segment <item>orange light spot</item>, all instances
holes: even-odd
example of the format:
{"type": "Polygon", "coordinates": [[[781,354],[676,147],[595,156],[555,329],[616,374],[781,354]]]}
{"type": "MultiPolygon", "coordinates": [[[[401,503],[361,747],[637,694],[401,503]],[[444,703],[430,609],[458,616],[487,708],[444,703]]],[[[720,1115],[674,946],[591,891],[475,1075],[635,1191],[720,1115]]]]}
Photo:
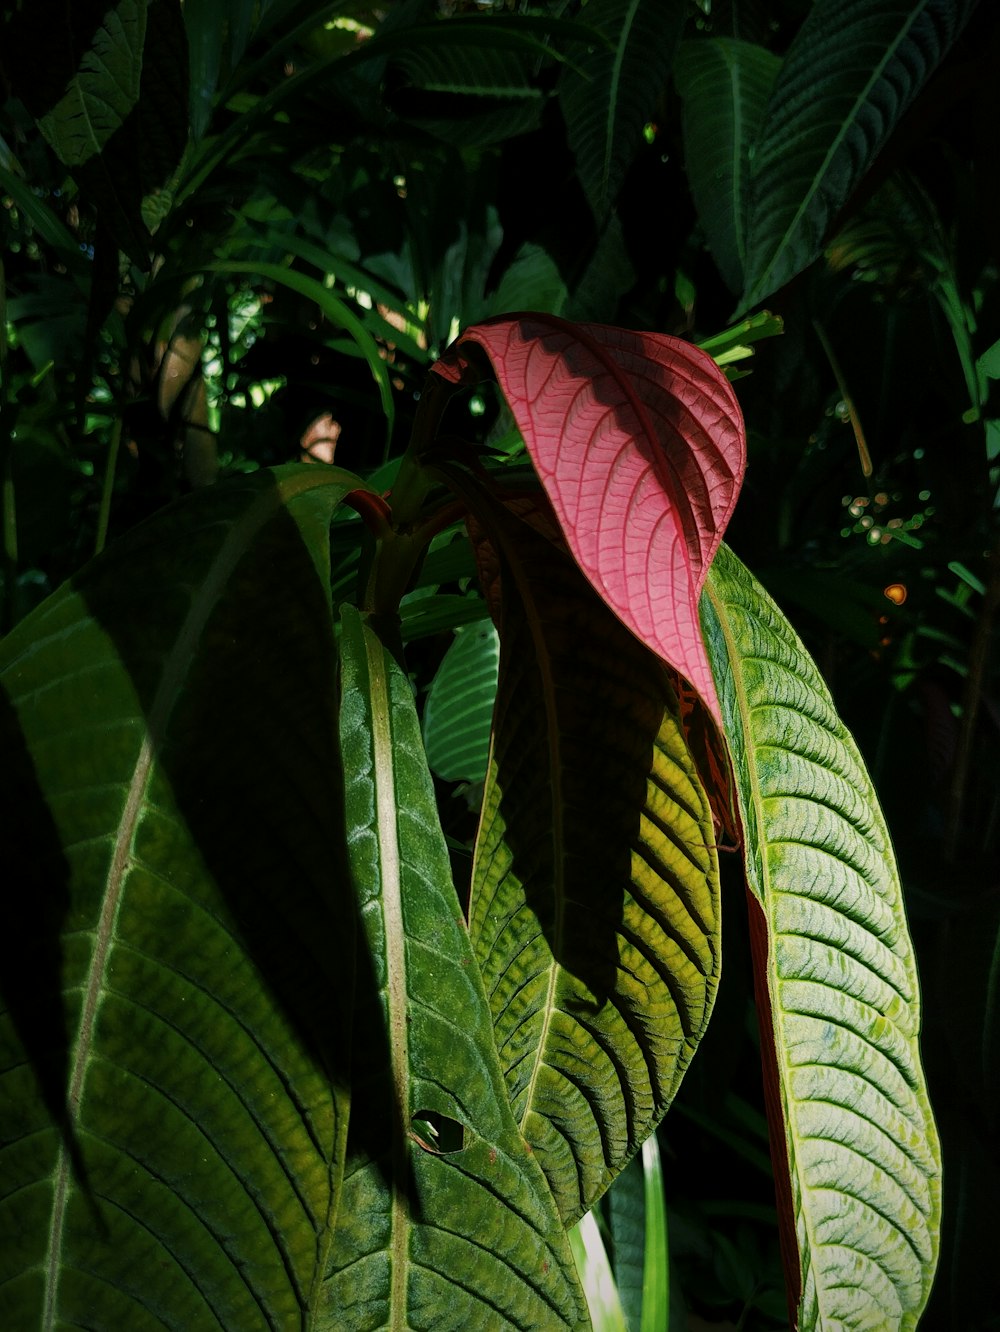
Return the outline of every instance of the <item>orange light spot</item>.
{"type": "Polygon", "coordinates": [[[906,601],[908,593],[906,586],[900,583],[891,583],[882,590],[884,594],[894,605],[899,606],[906,601]]]}

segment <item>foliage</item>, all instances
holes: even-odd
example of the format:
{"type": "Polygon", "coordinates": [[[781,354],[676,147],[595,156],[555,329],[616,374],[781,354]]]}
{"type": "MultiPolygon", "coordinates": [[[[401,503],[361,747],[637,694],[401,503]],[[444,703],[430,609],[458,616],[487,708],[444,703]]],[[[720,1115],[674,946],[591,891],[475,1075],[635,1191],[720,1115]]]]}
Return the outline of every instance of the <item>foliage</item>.
{"type": "Polygon", "coordinates": [[[565,1227],[593,1207],[575,1245],[615,1272],[608,1326],[664,1326],[666,1227],[646,1230],[653,1144],[664,1153],[671,1258],[670,1327],[695,1314],[770,1330],[790,1306],[801,1327],[915,1326],[936,1262],[939,1160],[918,1057],[917,945],[929,1023],[924,1052],[945,1146],[943,1264],[926,1325],[985,1329],[996,1306],[980,1253],[992,1209],[997,963],[994,625],[1000,584],[996,522],[1000,321],[989,136],[996,17],[969,4],[635,0],[488,8],[407,0],[385,12],[313,0],[86,0],[68,9],[45,0],[0,15],[0,198],[3,772],[14,943],[0,973],[4,1083],[0,1306],[6,1325],[331,1326],[583,1326],[587,1314],[565,1227]],[[881,813],[830,689],[875,773],[902,860],[900,883],[881,813]],[[771,598],[792,606],[822,677],[771,598]],[[768,592],[720,541],[725,526],[768,592]],[[719,986],[721,898],[728,966],[719,986]]]}

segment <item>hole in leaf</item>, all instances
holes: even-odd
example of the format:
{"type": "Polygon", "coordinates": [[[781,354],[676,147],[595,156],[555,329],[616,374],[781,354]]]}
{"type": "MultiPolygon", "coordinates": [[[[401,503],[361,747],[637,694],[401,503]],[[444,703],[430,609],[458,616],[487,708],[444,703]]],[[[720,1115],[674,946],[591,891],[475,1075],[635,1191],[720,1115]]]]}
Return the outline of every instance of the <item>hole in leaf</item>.
{"type": "Polygon", "coordinates": [[[432,1110],[420,1110],[411,1117],[410,1136],[424,1149],[435,1154],[447,1154],[462,1151],[465,1145],[464,1136],[465,1132],[464,1127],[460,1122],[432,1110]]]}

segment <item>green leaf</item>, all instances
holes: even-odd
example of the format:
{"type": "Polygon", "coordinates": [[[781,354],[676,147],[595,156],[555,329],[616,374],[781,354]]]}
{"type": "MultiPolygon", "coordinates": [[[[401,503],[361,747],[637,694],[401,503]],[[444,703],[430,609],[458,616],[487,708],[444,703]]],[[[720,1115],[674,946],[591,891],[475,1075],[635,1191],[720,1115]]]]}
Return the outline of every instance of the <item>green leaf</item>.
{"type": "Polygon", "coordinates": [[[475,508],[497,550],[503,598],[500,675],[492,754],[477,845],[469,926],[490,1000],[500,1054],[516,1119],[545,1171],[564,1220],[573,1222],[602,1194],[666,1111],[707,1022],[718,981],[718,869],[711,812],[677,721],[676,701],[662,666],[618,621],[553,538],[552,519],[537,511],[523,523],[480,496],[475,508]]]}
{"type": "Polygon", "coordinates": [[[334,698],[335,655],[328,587],[330,513],[358,481],[343,471],[296,466],[223,483],[143,524],[55,593],[5,639],[0,656],[1,797],[5,814],[3,881],[18,888],[7,923],[16,944],[0,973],[0,1322],[4,1327],[231,1328],[253,1332],[298,1325],[323,1273],[326,1224],[336,1204],[346,1136],[354,921],[345,855],[334,698]]]}
{"type": "Polygon", "coordinates": [[[669,1324],[669,1259],[664,1184],[656,1135],[652,1134],[644,1143],[641,1154],[633,1159],[608,1192],[606,1203],[612,1247],[614,1276],[629,1332],[665,1332],[669,1324]]]}
{"type": "Polygon", "coordinates": [[[571,1246],[589,1306],[594,1332],[629,1332],[624,1315],[611,1265],[598,1224],[593,1212],[587,1212],[569,1232],[571,1246]]]}
{"type": "Polygon", "coordinates": [[[539,1169],[513,1123],[493,1042],[490,1016],[454,888],[408,679],[357,611],[345,606],[342,621],[342,741],[351,865],[368,952],[359,965],[359,994],[372,995],[355,1013],[355,1057],[348,1157],[325,1306],[338,1332],[381,1327],[436,1329],[446,1327],[578,1328],[588,1322],[566,1237],[539,1169]]]}
{"type": "Polygon", "coordinates": [[[447,781],[483,782],[486,773],[499,662],[499,639],[492,623],[487,623],[458,632],[441,663],[429,690],[424,711],[423,731],[429,765],[438,776],[447,781]]]}
{"type": "Polygon", "coordinates": [[[787,1176],[778,1180],[793,1298],[801,1329],[914,1329],[927,1298],[936,1262],[940,1208],[940,1154],[919,1059],[919,999],[915,965],[892,848],[868,775],[814,665],[780,612],[731,552],[721,547],[710,572],[703,601],[703,621],[733,758],[743,827],[771,1129],[776,1159],[787,1161],[787,1176]]]}
{"type": "Polygon", "coordinates": [[[675,69],[676,84],[683,101],[683,131],[686,168],[694,200],[713,257],[730,289],[738,293],[743,286],[750,167],[749,156],[781,61],[777,55],[759,46],[732,38],[720,37],[682,43],[679,49],[675,69]]]}
{"type": "Polygon", "coordinates": [[[670,1301],[668,1228],[664,1183],[658,1144],[654,1134],[643,1143],[642,1160],[645,1220],[644,1235],[641,1332],[660,1332],[668,1327],[670,1301]]]}
{"type": "Polygon", "coordinates": [[[830,224],[889,137],[910,104],[957,37],[975,6],[973,0],[816,0],[794,40],[781,68],[752,157],[750,201],[742,310],[759,303],[803,269],[821,252],[830,224]]]}
{"type": "Polygon", "coordinates": [[[62,162],[70,168],[79,167],[101,151],[110,138],[122,125],[138,101],[146,25],[146,0],[120,0],[106,12],[62,97],[39,121],[39,128],[62,162]]]}
{"type": "Polygon", "coordinates": [[[527,242],[520,249],[503,275],[489,303],[488,311],[490,315],[522,310],[538,310],[560,315],[568,299],[568,291],[555,262],[544,248],[527,242]]]}
{"type": "Polygon", "coordinates": [[[585,11],[586,22],[607,40],[595,43],[564,71],[559,86],[560,103],[581,182],[599,225],[603,225],[612,210],[626,172],[643,142],[642,129],[653,115],[658,98],[667,81],[687,6],[676,0],[591,0],[585,11]]]}

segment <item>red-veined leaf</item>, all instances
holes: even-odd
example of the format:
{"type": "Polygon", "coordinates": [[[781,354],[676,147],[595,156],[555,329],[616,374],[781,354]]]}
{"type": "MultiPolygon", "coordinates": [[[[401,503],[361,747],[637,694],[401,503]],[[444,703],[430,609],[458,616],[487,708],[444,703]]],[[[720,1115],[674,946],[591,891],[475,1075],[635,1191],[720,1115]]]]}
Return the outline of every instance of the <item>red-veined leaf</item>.
{"type": "Polygon", "coordinates": [[[474,375],[469,353],[483,349],[512,411],[574,557],[596,590],[624,623],[642,641],[690,681],[717,721],[720,713],[698,623],[697,603],[704,578],[736,502],[745,466],[745,435],[738,403],[728,382],[707,354],[675,337],[593,324],[574,325],[549,314],[517,314],[468,329],[434,370],[453,383],[474,375]]]}

